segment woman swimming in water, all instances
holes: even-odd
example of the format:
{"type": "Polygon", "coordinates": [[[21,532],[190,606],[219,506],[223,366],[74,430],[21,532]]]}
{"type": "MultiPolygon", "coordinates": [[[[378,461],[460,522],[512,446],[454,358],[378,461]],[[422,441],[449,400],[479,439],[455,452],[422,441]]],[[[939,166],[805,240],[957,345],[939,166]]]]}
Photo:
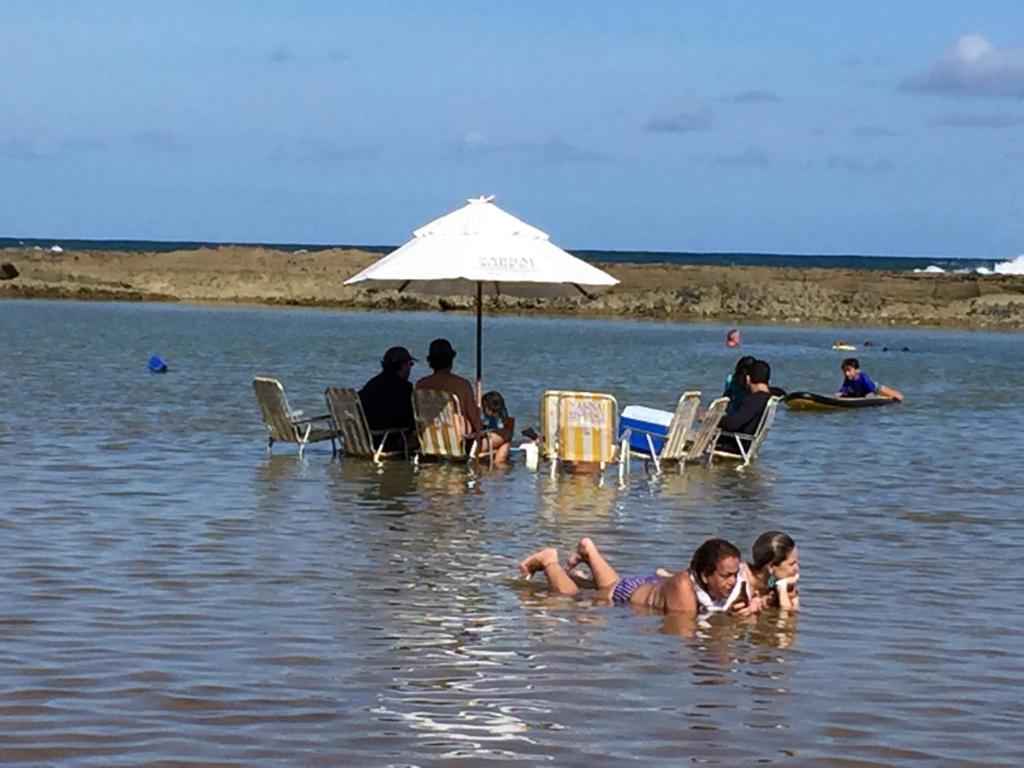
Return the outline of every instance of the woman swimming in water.
{"type": "Polygon", "coordinates": [[[752,546],[752,561],[748,566],[748,579],[755,596],[761,597],[767,605],[792,610],[800,610],[799,594],[797,584],[800,578],[797,546],[792,538],[786,534],[778,531],[768,531],[759,536],[752,546]]]}
{"type": "Polygon", "coordinates": [[[673,574],[640,574],[623,577],[606,561],[590,538],[584,537],[579,542],[575,553],[563,566],[555,548],[545,548],[530,555],[519,563],[521,575],[528,579],[538,572],[543,571],[551,588],[561,595],[577,595],[582,588],[573,574],[578,565],[583,564],[590,569],[599,600],[648,608],[665,612],[710,612],[727,610],[742,616],[756,614],[761,608],[759,599],[746,597],[740,576],[742,566],[738,549],[724,539],[712,539],[703,543],[694,554],[690,569],[673,574]]]}

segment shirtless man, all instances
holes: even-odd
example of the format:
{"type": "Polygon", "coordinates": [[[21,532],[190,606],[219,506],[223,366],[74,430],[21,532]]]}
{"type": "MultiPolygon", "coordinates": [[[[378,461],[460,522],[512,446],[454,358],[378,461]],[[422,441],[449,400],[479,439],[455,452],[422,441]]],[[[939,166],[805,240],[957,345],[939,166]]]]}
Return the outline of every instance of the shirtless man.
{"type": "Polygon", "coordinates": [[[747,597],[742,578],[739,551],[725,540],[713,538],[702,544],[695,553],[690,569],[673,574],[649,574],[621,577],[603,557],[592,540],[584,536],[579,542],[576,553],[562,566],[556,548],[545,548],[528,556],[519,565],[522,576],[529,579],[537,572],[543,571],[552,590],[563,595],[577,595],[582,587],[573,576],[576,565],[584,564],[590,569],[599,601],[643,607],[668,613],[675,612],[695,613],[727,610],[735,615],[746,616],[755,614],[761,610],[760,600],[747,597]]]}
{"type": "Polygon", "coordinates": [[[429,389],[449,392],[457,396],[464,416],[469,423],[466,432],[475,434],[482,431],[482,421],[471,383],[464,378],[452,373],[451,369],[456,353],[447,339],[435,339],[430,344],[428,354],[426,359],[433,372],[417,381],[415,386],[416,390],[429,389]]]}

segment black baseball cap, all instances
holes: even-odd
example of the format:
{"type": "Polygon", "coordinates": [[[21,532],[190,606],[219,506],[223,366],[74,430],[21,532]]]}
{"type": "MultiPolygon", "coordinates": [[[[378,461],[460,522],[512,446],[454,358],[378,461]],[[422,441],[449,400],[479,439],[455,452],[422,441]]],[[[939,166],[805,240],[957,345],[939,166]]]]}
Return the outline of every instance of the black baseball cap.
{"type": "Polygon", "coordinates": [[[385,353],[381,363],[388,365],[394,365],[401,364],[407,361],[415,362],[416,360],[405,347],[399,346],[390,347],[385,353]]]}

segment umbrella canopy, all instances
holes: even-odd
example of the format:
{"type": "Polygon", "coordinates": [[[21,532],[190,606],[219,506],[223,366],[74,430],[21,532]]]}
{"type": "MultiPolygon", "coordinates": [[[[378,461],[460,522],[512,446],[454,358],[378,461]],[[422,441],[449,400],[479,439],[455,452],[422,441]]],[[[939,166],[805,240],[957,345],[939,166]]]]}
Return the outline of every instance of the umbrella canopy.
{"type": "Polygon", "coordinates": [[[477,297],[477,398],[482,390],[482,295],[507,295],[525,297],[555,297],[588,292],[584,289],[618,284],[618,280],[551,243],[547,234],[504,211],[493,203],[493,195],[468,200],[466,205],[417,229],[412,240],[346,281],[345,286],[372,281],[378,287],[442,295],[475,293],[477,297]]]}
{"type": "Polygon", "coordinates": [[[478,293],[478,286],[483,295],[506,295],[528,297],[553,297],[586,293],[584,288],[616,285],[616,279],[551,243],[547,234],[504,211],[493,203],[493,196],[468,200],[466,205],[417,229],[412,240],[345,282],[347,286],[371,280],[380,287],[444,295],[478,293]]]}

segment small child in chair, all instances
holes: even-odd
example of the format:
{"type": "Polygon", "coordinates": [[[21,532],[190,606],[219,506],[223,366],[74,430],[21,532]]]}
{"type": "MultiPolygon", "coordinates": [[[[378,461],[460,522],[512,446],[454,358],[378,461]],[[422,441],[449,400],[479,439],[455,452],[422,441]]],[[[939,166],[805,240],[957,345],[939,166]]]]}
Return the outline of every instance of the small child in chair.
{"type": "Polygon", "coordinates": [[[491,448],[494,452],[494,463],[505,463],[508,458],[511,441],[514,433],[515,421],[508,413],[503,396],[498,391],[491,391],[484,394],[481,400],[482,420],[484,429],[490,432],[489,437],[491,448]]]}

